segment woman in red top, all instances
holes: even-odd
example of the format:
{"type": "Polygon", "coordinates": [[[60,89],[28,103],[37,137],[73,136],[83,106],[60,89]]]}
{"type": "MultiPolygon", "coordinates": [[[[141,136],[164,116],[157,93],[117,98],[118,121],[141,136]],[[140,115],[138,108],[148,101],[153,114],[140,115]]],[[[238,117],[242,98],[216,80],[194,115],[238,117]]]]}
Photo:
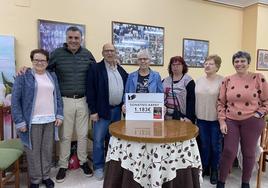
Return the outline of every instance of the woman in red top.
{"type": "Polygon", "coordinates": [[[249,72],[248,70],[251,59],[249,53],[240,51],[233,55],[232,60],[236,73],[225,78],[221,87],[217,106],[219,122],[221,131],[224,135],[224,146],[220,162],[220,169],[219,180],[217,184],[217,188],[223,188],[227,177],[237,153],[239,141],[240,141],[243,158],[242,183],[242,188],[249,188],[249,183],[255,162],[255,153],[258,139],[262,133],[265,123],[263,118],[268,112],[268,83],[262,74],[249,72]]]}

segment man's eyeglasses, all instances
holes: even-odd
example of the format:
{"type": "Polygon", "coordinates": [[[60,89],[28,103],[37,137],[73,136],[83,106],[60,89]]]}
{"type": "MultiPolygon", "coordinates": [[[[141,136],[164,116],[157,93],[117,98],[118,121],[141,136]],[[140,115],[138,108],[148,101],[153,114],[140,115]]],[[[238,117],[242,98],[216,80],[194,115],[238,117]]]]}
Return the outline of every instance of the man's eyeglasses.
{"type": "Polygon", "coordinates": [[[114,53],[116,51],[114,50],[102,50],[106,53],[114,53]]]}
{"type": "Polygon", "coordinates": [[[40,63],[44,64],[47,63],[47,60],[35,59],[33,59],[32,62],[36,63],[40,63]]]}

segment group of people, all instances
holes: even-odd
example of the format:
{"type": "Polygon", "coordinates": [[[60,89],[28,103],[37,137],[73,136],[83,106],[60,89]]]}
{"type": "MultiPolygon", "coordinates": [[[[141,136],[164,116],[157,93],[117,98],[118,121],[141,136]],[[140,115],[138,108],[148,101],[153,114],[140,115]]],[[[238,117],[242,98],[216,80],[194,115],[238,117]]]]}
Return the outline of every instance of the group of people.
{"type": "Polygon", "coordinates": [[[263,75],[249,72],[248,68],[251,60],[249,53],[240,51],[233,55],[232,63],[236,71],[234,75],[224,78],[217,73],[221,65],[221,58],[216,55],[208,56],[204,64],[205,75],[195,81],[187,74],[188,68],[182,56],[171,57],[168,67],[169,76],[162,80],[159,73],[150,68],[150,54],[144,50],[137,53],[139,69],[129,75],[118,62],[116,56],[116,49],[112,44],[108,43],[104,45],[102,50],[103,60],[97,64],[91,52],[81,46],[82,38],[82,32],[76,27],[69,27],[66,32],[66,42],[63,47],[59,48],[52,52],[50,58],[48,53],[42,49],[33,50],[30,55],[32,63],[32,68],[23,68],[15,80],[12,93],[12,114],[18,133],[25,147],[28,163],[31,188],[39,187],[39,183],[45,184],[49,188],[54,187],[54,183],[49,176],[49,172],[51,165],[53,142],[53,137],[59,137],[60,142],[59,163],[59,170],[56,177],[56,182],[64,182],[66,175],[70,153],[71,142],[74,128],[76,130],[78,147],[77,152],[81,170],[89,178],[93,173],[88,164],[87,157],[87,138],[89,119],[93,121],[93,157],[94,176],[100,180],[104,177],[105,158],[104,143],[110,136],[108,130],[110,124],[121,119],[121,112],[126,112],[124,101],[124,93],[164,93],[166,110],[165,119],[176,119],[188,122],[196,123],[199,128],[201,157],[204,175],[210,171],[210,181],[219,188],[223,188],[237,151],[240,141],[243,157],[242,188],[248,187],[255,158],[255,151],[258,139],[264,127],[263,117],[268,113],[268,84],[263,75]],[[222,152],[222,138],[224,134],[224,147],[222,152]]]}

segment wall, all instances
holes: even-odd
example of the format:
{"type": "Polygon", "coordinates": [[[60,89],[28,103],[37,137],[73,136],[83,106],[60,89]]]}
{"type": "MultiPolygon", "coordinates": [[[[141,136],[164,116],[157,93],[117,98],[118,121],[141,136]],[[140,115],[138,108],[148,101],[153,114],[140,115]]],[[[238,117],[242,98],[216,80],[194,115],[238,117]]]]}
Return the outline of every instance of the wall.
{"type": "MultiPolygon", "coordinates": [[[[250,53],[251,55],[252,60],[255,60],[256,55],[257,29],[258,9],[258,5],[253,5],[244,9],[243,14],[243,24],[242,43],[242,49],[250,53]]],[[[249,70],[254,72],[255,70],[255,61],[251,61],[253,62],[250,64],[249,70]]]]}
{"type": "MultiPolygon", "coordinates": [[[[16,37],[16,47],[17,67],[25,66],[30,66],[29,53],[33,48],[37,48],[37,19],[41,19],[86,24],[86,45],[92,52],[97,60],[101,60],[101,49],[103,44],[111,41],[111,21],[118,21],[145,24],[165,27],[165,67],[154,67],[152,68],[160,72],[162,76],[167,76],[167,66],[170,56],[182,55],[182,41],[183,37],[210,40],[210,54],[218,53],[222,58],[223,64],[219,74],[227,75],[234,72],[231,62],[231,55],[242,47],[242,34],[243,11],[239,9],[198,0],[134,0],[136,1],[128,0],[78,0],[74,1],[68,0],[0,0],[0,34],[13,35],[16,37]]],[[[203,69],[192,69],[188,72],[195,78],[203,74],[203,69]]],[[[125,66],[128,71],[136,70],[137,66],[125,66]]]]}
{"type": "MultiPolygon", "coordinates": [[[[267,25],[268,17],[268,6],[263,5],[259,5],[258,8],[258,14],[257,31],[257,37],[256,46],[256,50],[259,49],[264,49],[268,50],[268,35],[267,37],[268,31],[268,23],[267,25]]],[[[261,72],[268,80],[268,72],[266,71],[257,71],[255,72],[261,72]]],[[[256,63],[257,57],[257,55],[254,60],[256,63]]]]}

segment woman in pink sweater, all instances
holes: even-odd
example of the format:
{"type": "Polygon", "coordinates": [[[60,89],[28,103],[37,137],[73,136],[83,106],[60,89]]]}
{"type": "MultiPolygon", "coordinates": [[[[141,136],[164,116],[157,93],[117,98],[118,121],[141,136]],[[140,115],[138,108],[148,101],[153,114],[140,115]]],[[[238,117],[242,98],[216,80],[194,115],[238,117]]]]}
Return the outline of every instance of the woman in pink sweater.
{"type": "Polygon", "coordinates": [[[232,60],[236,73],[225,78],[220,89],[217,107],[220,126],[221,131],[224,135],[224,146],[220,162],[220,169],[219,180],[217,184],[217,188],[223,188],[229,172],[238,150],[238,145],[240,141],[243,158],[242,185],[241,188],[249,188],[249,184],[255,161],[255,154],[257,143],[257,141],[261,134],[265,125],[263,117],[268,113],[268,83],[262,74],[249,72],[248,70],[251,59],[250,53],[240,51],[233,55],[232,60]]]}

